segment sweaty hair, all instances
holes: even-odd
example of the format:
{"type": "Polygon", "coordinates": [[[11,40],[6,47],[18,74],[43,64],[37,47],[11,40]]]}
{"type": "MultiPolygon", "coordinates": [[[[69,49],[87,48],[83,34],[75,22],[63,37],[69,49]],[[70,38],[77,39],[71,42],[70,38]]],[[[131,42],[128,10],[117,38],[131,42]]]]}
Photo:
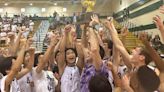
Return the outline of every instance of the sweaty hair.
{"type": "Polygon", "coordinates": [[[147,48],[140,47],[141,49],[140,55],[146,56],[145,57],[145,64],[148,65],[152,60],[151,56],[149,55],[146,49],[147,48]]]}
{"type": "Polygon", "coordinates": [[[0,74],[1,72],[4,76],[7,75],[6,70],[10,70],[12,66],[12,60],[17,58],[15,57],[5,57],[1,59],[0,62],[0,74]]]}
{"type": "Polygon", "coordinates": [[[104,38],[103,43],[107,43],[108,45],[108,49],[113,49],[113,42],[111,40],[105,39],[104,38]]]}
{"type": "Polygon", "coordinates": [[[42,51],[41,53],[37,53],[35,54],[34,63],[34,67],[36,67],[38,63],[38,60],[40,55],[44,55],[44,53],[42,51]]]}
{"type": "Polygon", "coordinates": [[[158,88],[160,84],[160,79],[159,78],[154,71],[145,65],[143,66],[142,66],[138,69],[137,73],[137,77],[139,82],[142,87],[142,89],[143,87],[145,91],[148,92],[153,92],[158,89],[158,88]]]}
{"type": "Polygon", "coordinates": [[[101,75],[96,75],[94,76],[93,76],[89,82],[89,88],[90,92],[112,92],[112,88],[107,78],[101,75]]]}
{"type": "Polygon", "coordinates": [[[67,64],[66,56],[66,52],[69,50],[71,50],[75,53],[75,57],[79,56],[78,55],[77,52],[75,48],[66,48],[65,51],[65,60],[67,64]]]}
{"type": "MultiPolygon", "coordinates": [[[[108,47],[108,49],[111,49],[111,52],[113,49],[113,42],[111,40],[105,39],[104,38],[103,43],[107,43],[108,47]]],[[[112,55],[113,52],[112,51],[111,54],[112,55]]]]}
{"type": "Polygon", "coordinates": [[[65,51],[65,60],[66,58],[66,53],[68,50],[72,50],[74,52],[76,57],[78,56],[77,52],[75,48],[66,48],[65,51]]]}

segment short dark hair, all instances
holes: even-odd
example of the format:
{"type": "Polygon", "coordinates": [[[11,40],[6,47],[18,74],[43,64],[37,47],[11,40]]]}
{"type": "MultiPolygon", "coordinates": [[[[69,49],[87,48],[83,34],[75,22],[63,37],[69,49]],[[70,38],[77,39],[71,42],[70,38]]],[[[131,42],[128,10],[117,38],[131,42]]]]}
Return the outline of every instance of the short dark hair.
{"type": "Polygon", "coordinates": [[[113,42],[111,40],[105,39],[104,38],[103,43],[107,43],[108,45],[108,49],[113,49],[113,42]]]}
{"type": "Polygon", "coordinates": [[[65,51],[65,60],[66,58],[66,53],[68,50],[72,50],[75,54],[76,58],[78,56],[77,51],[75,48],[66,48],[65,51]]]}
{"type": "Polygon", "coordinates": [[[44,53],[42,52],[38,53],[36,53],[34,59],[34,67],[36,67],[38,63],[38,59],[40,55],[44,55],[44,53]]]}
{"type": "Polygon", "coordinates": [[[11,56],[13,57],[5,57],[1,59],[0,64],[0,71],[4,76],[7,75],[6,70],[10,70],[12,66],[12,60],[17,58],[15,57],[11,56]]]}
{"type": "Polygon", "coordinates": [[[140,47],[141,49],[140,55],[143,55],[145,58],[145,64],[148,65],[152,60],[152,59],[148,52],[146,48],[142,47],[140,47]]]}
{"type": "Polygon", "coordinates": [[[143,65],[145,66],[141,66],[138,70],[137,73],[137,77],[139,82],[146,92],[153,92],[158,89],[158,88],[160,84],[160,79],[159,78],[153,70],[148,67],[149,66],[143,65]]]}
{"type": "Polygon", "coordinates": [[[112,89],[111,85],[106,77],[101,75],[97,75],[93,76],[89,82],[89,88],[90,92],[112,92],[112,89]]]}
{"type": "Polygon", "coordinates": [[[105,39],[104,38],[103,43],[107,43],[108,47],[108,49],[111,49],[111,56],[113,53],[113,42],[111,40],[105,39]]]}

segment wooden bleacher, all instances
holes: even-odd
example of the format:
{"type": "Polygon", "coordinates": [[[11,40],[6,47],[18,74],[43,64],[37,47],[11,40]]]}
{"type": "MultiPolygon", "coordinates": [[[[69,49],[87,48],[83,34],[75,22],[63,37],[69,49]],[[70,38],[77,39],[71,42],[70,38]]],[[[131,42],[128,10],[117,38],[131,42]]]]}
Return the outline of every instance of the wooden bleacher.
{"type": "MultiPolygon", "coordinates": [[[[124,44],[128,51],[129,50],[130,51],[131,50],[137,46],[143,46],[142,42],[134,35],[130,32],[128,32],[128,34],[124,40],[124,44]]],[[[123,26],[121,26],[118,22],[114,20],[115,21],[113,21],[115,26],[117,30],[119,30],[123,28],[123,26]]],[[[121,37],[121,35],[119,34],[120,39],[121,37]]]]}

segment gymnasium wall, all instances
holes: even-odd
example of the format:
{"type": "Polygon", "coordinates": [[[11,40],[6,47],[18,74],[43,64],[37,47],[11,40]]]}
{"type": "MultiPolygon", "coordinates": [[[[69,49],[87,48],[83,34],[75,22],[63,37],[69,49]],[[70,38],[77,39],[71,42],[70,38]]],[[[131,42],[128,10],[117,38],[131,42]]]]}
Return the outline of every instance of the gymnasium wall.
{"type": "MultiPolygon", "coordinates": [[[[160,14],[159,10],[158,9],[153,11],[152,11],[148,13],[144,14],[140,16],[134,17],[136,18],[129,19],[129,23],[130,22],[136,25],[137,26],[152,24],[153,22],[152,18],[157,15],[161,16],[161,17],[164,21],[164,14],[160,14]]],[[[113,5],[112,3],[113,12],[117,12],[122,10],[127,7],[136,2],[140,0],[122,0],[123,1],[121,6],[120,3],[121,2],[117,2],[121,0],[115,0],[114,0],[112,1],[113,5]]],[[[131,13],[135,12],[144,8],[150,5],[159,1],[161,0],[152,0],[142,6],[131,11],[129,12],[131,13]]],[[[153,29],[143,30],[141,31],[147,32],[153,36],[153,37],[158,34],[159,34],[161,38],[161,35],[158,29],[156,28],[153,29]]]]}
{"type": "MultiPolygon", "coordinates": [[[[8,15],[11,16],[15,14],[20,14],[21,12],[21,8],[24,8],[25,10],[24,14],[28,15],[32,15],[37,14],[39,16],[48,16],[52,15],[54,11],[57,11],[60,15],[61,17],[64,13],[65,16],[72,16],[74,12],[81,12],[82,9],[80,8],[82,7],[81,4],[63,3],[65,4],[54,6],[56,5],[44,3],[40,4],[41,3],[35,3],[31,6],[30,7],[29,3],[18,3],[10,4],[10,2],[8,6],[4,6],[3,4],[0,4],[0,10],[3,10],[3,12],[0,12],[1,15],[4,15],[6,11],[7,13],[8,11],[8,15]],[[41,12],[42,8],[45,8],[46,10],[45,12],[41,12]],[[63,9],[63,8],[65,8],[68,10],[64,12],[63,9]]],[[[111,10],[112,5],[111,0],[103,0],[103,2],[101,1],[102,2],[97,2],[96,6],[95,7],[94,12],[99,13],[101,15],[111,15],[112,13],[112,8],[111,10]]]]}

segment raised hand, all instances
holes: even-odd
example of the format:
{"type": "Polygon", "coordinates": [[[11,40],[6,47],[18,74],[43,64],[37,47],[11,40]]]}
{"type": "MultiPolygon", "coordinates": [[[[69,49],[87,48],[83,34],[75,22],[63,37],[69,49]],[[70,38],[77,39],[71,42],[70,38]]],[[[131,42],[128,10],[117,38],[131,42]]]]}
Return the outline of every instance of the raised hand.
{"type": "Polygon", "coordinates": [[[128,35],[128,28],[126,27],[124,27],[121,32],[121,35],[125,37],[128,35]]]}
{"type": "Polygon", "coordinates": [[[100,23],[98,16],[95,14],[91,16],[91,20],[93,20],[88,24],[91,26],[95,25],[96,24],[100,23]]]}
{"type": "Polygon", "coordinates": [[[67,25],[65,28],[64,32],[66,33],[64,34],[68,34],[71,30],[72,29],[71,25],[67,25]]]}
{"type": "Polygon", "coordinates": [[[35,48],[32,48],[32,47],[28,49],[28,53],[31,55],[35,53],[35,48]]]}
{"type": "Polygon", "coordinates": [[[157,27],[160,31],[164,31],[164,27],[162,19],[161,20],[160,16],[156,15],[157,16],[153,17],[153,21],[156,25],[157,27]]]}
{"type": "Polygon", "coordinates": [[[108,17],[107,20],[104,21],[104,25],[108,28],[110,33],[113,33],[118,34],[116,29],[115,28],[115,27],[113,23],[113,18],[112,17],[108,17]]]}
{"type": "Polygon", "coordinates": [[[15,37],[14,33],[8,33],[8,37],[10,40],[14,40],[15,38],[15,37]]]}
{"type": "Polygon", "coordinates": [[[145,33],[140,33],[139,36],[139,38],[143,43],[148,42],[148,35],[145,33]]]}
{"type": "Polygon", "coordinates": [[[128,75],[124,75],[126,76],[123,76],[122,81],[122,88],[126,90],[128,92],[134,92],[132,88],[130,86],[130,77],[128,75]]]}
{"type": "Polygon", "coordinates": [[[164,15],[164,5],[159,8],[161,14],[162,12],[164,15]]]}
{"type": "Polygon", "coordinates": [[[22,28],[20,28],[18,29],[20,34],[23,34],[24,32],[22,28]]]}
{"type": "Polygon", "coordinates": [[[164,27],[162,19],[157,15],[158,16],[156,16],[153,18],[154,22],[159,30],[160,30],[162,37],[163,41],[164,39],[164,27]]]}
{"type": "Polygon", "coordinates": [[[113,68],[113,63],[112,62],[108,62],[107,65],[109,70],[112,70],[113,68]]]}
{"type": "Polygon", "coordinates": [[[98,17],[95,13],[92,17],[91,15],[92,22],[93,21],[97,23],[99,23],[100,22],[98,17]]]}
{"type": "Polygon", "coordinates": [[[58,35],[53,34],[50,38],[50,42],[51,40],[50,45],[52,46],[56,45],[58,41],[57,36],[58,35]]]}
{"type": "Polygon", "coordinates": [[[113,18],[111,17],[107,17],[107,20],[104,21],[104,25],[108,28],[112,28],[111,27],[113,24],[113,18]]]}

